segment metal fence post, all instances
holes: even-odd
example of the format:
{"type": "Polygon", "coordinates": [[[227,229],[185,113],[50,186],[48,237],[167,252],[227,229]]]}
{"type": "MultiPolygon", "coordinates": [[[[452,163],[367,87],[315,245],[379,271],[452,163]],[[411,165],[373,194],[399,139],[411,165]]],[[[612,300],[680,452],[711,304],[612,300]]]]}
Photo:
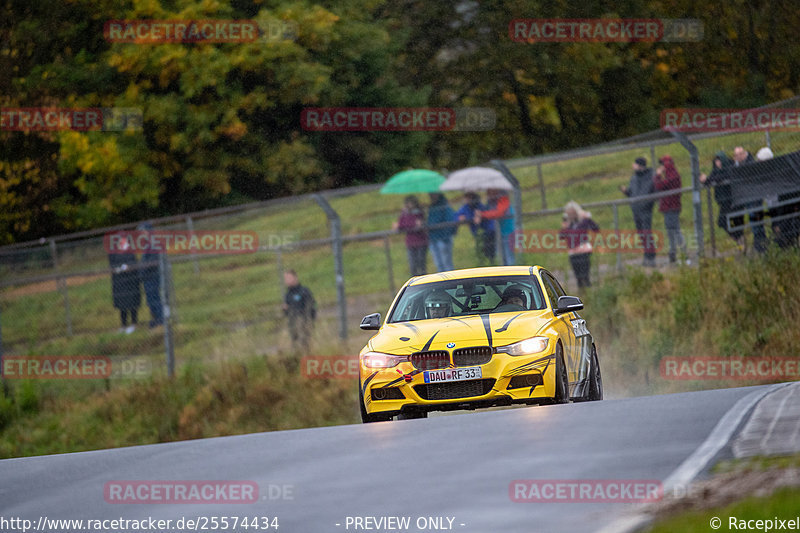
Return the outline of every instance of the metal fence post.
{"type": "Polygon", "coordinates": [[[164,341],[166,360],[167,374],[169,378],[173,378],[175,369],[174,352],[174,346],[172,326],[172,317],[170,301],[171,296],[168,287],[170,280],[168,260],[165,253],[159,253],[159,289],[161,298],[164,330],[164,341]]]}
{"type": "Polygon", "coordinates": [[[341,229],[341,221],[338,214],[321,194],[314,194],[313,197],[323,210],[330,223],[331,229],[332,246],[333,250],[336,274],[337,298],[338,303],[340,328],[339,334],[341,339],[347,339],[347,317],[343,265],[343,251],[341,229]]]}
{"type": "MultiPolygon", "coordinates": [[[[57,280],[57,286],[63,297],[64,305],[67,334],[70,338],[73,334],[70,304],[68,294],[68,287],[65,279],[58,277],[57,280]]],[[[59,269],[56,244],[54,240],[50,239],[49,241],[54,270],[58,273],[59,269]]]]}
{"type": "Polygon", "coordinates": [[[389,288],[391,293],[395,293],[395,286],[392,261],[391,256],[390,240],[388,234],[384,238],[384,248],[387,264],[387,272],[388,276],[389,288]]]}
{"type": "Polygon", "coordinates": [[[713,219],[713,207],[710,187],[707,187],[706,190],[707,194],[706,194],[708,209],[709,228],[711,244],[712,252],[711,251],[712,257],[716,257],[715,229],[713,219]]]}
{"type": "MultiPolygon", "coordinates": [[[[186,216],[186,222],[187,228],[190,234],[190,238],[194,233],[193,220],[191,216],[186,216]]],[[[191,255],[193,265],[193,269],[195,274],[199,274],[199,266],[196,253],[193,252],[191,255]]]]}
{"type": "MultiPolygon", "coordinates": [[[[9,395],[9,390],[7,380],[3,376],[3,354],[2,331],[2,322],[0,317],[0,383],[2,384],[2,392],[3,396],[7,398],[9,395]]],[[[1,318],[1,309],[0,311],[0,316],[1,318]]]]}
{"type": "Polygon", "coordinates": [[[700,172],[699,167],[699,153],[697,148],[682,132],[671,130],[670,132],[689,153],[691,158],[692,180],[693,194],[692,192],[693,212],[693,218],[695,230],[695,237],[698,247],[698,258],[704,257],[704,234],[702,217],[701,186],[699,179],[700,172]]]}
{"type": "MultiPolygon", "coordinates": [[[[617,236],[619,239],[619,222],[618,203],[613,203],[613,209],[614,229],[617,236]]],[[[616,255],[616,268],[618,273],[622,273],[622,260],[620,247],[618,245],[616,255]]]]}
{"type": "Polygon", "coordinates": [[[279,245],[276,249],[276,267],[279,278],[280,285],[286,288],[285,283],[283,278],[283,274],[284,270],[282,256],[282,249],[279,245]]]}
{"type": "Polygon", "coordinates": [[[543,210],[547,209],[546,190],[543,181],[543,176],[541,162],[537,166],[537,172],[540,190],[542,207],[543,210]]]}

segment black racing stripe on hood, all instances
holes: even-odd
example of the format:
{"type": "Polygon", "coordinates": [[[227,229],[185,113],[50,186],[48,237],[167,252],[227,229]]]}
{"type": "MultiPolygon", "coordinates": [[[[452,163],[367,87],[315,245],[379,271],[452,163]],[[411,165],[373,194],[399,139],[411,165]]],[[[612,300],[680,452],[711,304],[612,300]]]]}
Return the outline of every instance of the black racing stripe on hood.
{"type": "Polygon", "coordinates": [[[434,339],[438,334],[440,330],[437,330],[431,337],[420,351],[425,352],[423,351],[428,351],[434,339]]]}
{"type": "Polygon", "coordinates": [[[481,314],[481,318],[486,332],[488,344],[491,348],[493,346],[492,339],[492,334],[490,322],[490,316],[487,314],[481,314]]]}
{"type": "Polygon", "coordinates": [[[469,323],[466,321],[462,319],[454,317],[445,317],[447,320],[452,321],[456,321],[468,326],[469,326],[469,323]]]}
{"type": "Polygon", "coordinates": [[[418,334],[419,332],[418,328],[413,324],[406,322],[405,322],[401,324],[410,329],[415,333],[413,334],[418,334]]]}
{"type": "Polygon", "coordinates": [[[510,323],[517,318],[523,314],[524,313],[520,313],[512,317],[500,328],[495,330],[495,332],[500,333],[506,331],[510,323]]]}

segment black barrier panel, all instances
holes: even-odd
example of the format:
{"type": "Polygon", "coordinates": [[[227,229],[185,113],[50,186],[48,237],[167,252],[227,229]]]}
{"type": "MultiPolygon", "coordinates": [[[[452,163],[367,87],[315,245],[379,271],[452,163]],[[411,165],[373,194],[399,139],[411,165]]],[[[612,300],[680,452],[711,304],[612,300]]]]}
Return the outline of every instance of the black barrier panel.
{"type": "Polygon", "coordinates": [[[769,160],[745,163],[738,167],[731,166],[727,169],[728,179],[730,183],[732,205],[736,208],[779,195],[792,195],[800,193],[800,151],[796,151],[769,160]]]}

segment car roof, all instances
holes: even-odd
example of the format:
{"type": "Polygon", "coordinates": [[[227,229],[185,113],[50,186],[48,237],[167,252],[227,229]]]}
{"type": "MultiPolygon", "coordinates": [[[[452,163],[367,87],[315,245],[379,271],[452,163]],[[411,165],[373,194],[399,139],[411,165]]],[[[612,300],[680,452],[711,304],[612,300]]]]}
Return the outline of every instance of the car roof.
{"type": "Polygon", "coordinates": [[[532,270],[535,275],[543,268],[539,266],[522,265],[520,266],[507,266],[485,267],[473,268],[449,271],[415,277],[408,281],[408,286],[424,284],[448,280],[478,278],[497,276],[530,275],[532,270]]]}

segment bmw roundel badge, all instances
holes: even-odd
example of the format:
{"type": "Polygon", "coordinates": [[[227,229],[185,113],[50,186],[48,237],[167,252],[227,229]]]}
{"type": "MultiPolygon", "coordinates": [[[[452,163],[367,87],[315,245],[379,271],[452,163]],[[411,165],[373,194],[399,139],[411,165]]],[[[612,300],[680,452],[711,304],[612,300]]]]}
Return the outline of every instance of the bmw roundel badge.
{"type": "Polygon", "coordinates": [[[449,349],[451,349],[455,347],[457,345],[453,342],[451,342],[446,345],[446,347],[449,349]]]}

